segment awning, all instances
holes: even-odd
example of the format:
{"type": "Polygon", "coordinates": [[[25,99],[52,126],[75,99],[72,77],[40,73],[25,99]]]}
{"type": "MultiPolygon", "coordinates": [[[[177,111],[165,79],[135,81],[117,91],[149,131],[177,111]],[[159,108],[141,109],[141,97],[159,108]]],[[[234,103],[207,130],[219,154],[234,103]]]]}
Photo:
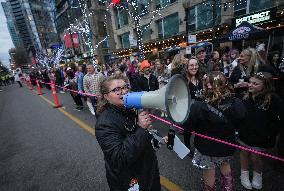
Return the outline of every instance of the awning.
{"type": "Polygon", "coordinates": [[[245,21],[244,21],[237,27],[231,31],[226,35],[225,36],[218,39],[216,40],[223,41],[233,41],[245,39],[253,37],[257,36],[256,35],[262,34],[266,31],[263,28],[256,26],[253,25],[245,21]]]}
{"type": "Polygon", "coordinates": [[[203,48],[208,46],[212,46],[212,43],[210,42],[204,41],[206,42],[203,42],[190,46],[192,49],[196,49],[202,47],[203,47],[203,48]]]}

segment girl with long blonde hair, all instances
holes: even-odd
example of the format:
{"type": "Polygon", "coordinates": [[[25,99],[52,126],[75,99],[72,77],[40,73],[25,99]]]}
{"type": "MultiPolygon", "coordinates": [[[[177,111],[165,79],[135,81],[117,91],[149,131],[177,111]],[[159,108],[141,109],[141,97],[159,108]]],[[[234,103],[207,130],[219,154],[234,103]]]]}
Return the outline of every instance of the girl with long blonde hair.
{"type": "MultiPolygon", "coordinates": [[[[211,72],[204,76],[203,81],[203,101],[195,101],[191,107],[191,111],[189,117],[189,121],[188,125],[194,129],[198,133],[226,141],[231,143],[235,143],[235,134],[236,124],[244,117],[245,111],[241,100],[234,98],[233,90],[222,72],[217,71],[215,72],[211,72]]],[[[230,161],[235,150],[235,148],[196,136],[194,140],[195,151],[194,156],[192,161],[194,166],[195,166],[202,170],[202,183],[203,191],[215,191],[216,189],[215,177],[216,169],[220,169],[221,173],[221,185],[223,190],[230,191],[234,190],[233,178],[230,165],[230,161]]]]}

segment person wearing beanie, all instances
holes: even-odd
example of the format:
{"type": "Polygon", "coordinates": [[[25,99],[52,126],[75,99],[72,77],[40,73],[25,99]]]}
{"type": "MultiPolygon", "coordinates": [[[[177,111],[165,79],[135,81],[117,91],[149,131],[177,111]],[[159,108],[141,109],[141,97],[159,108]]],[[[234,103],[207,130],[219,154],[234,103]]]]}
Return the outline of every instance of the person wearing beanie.
{"type": "Polygon", "coordinates": [[[137,76],[136,81],[136,86],[134,90],[132,91],[154,91],[158,89],[159,89],[159,83],[156,77],[152,74],[150,70],[150,66],[151,66],[148,60],[144,60],[143,62],[142,60],[139,71],[140,74],[137,76]]]}

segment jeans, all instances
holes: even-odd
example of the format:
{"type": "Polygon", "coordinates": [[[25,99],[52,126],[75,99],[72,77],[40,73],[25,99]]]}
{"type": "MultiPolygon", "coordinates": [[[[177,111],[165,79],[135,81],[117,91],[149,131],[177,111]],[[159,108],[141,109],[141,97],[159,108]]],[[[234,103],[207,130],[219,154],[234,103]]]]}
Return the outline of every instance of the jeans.
{"type": "Polygon", "coordinates": [[[97,98],[95,96],[91,96],[93,97],[90,97],[90,99],[94,109],[95,112],[96,110],[97,102],[97,98]]]}

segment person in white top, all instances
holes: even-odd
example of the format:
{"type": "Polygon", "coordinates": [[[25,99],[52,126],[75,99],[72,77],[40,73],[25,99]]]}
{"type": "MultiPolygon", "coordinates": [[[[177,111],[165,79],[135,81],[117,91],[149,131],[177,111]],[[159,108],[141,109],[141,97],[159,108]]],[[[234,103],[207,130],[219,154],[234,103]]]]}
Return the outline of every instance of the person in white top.
{"type": "Polygon", "coordinates": [[[17,68],[15,72],[15,73],[14,77],[16,82],[18,83],[20,87],[23,87],[21,81],[21,79],[22,73],[20,68],[17,68]]]}

